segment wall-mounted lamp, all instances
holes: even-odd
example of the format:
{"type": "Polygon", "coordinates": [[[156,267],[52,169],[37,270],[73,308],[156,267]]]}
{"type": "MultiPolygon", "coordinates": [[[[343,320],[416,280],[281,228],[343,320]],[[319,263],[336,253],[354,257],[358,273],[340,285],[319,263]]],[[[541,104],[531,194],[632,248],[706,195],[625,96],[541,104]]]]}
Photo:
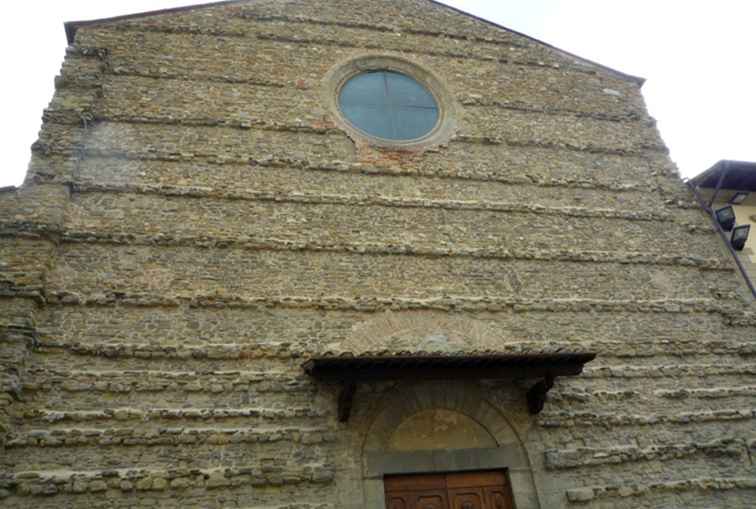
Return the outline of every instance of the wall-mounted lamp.
{"type": "Polygon", "coordinates": [[[744,202],[748,197],[750,193],[748,192],[747,192],[737,191],[731,198],[728,203],[733,204],[740,204],[744,202]]]}
{"type": "Polygon", "coordinates": [[[715,211],[716,218],[723,230],[727,231],[731,231],[735,225],[736,219],[735,213],[733,207],[728,205],[719,209],[715,211]]]}
{"type": "Polygon", "coordinates": [[[750,229],[750,225],[741,225],[734,228],[731,238],[731,243],[732,247],[736,250],[741,251],[744,247],[748,238],[750,229]]]}

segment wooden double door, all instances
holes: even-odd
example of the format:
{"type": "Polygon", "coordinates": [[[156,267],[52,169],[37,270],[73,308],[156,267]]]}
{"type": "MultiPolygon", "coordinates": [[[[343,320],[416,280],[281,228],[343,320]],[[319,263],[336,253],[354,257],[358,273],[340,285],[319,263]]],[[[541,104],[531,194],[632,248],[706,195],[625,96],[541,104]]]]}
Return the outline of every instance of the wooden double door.
{"type": "Polygon", "coordinates": [[[387,509],[514,509],[513,499],[510,484],[504,471],[487,471],[485,472],[476,472],[422,475],[390,476],[384,479],[387,509]]]}

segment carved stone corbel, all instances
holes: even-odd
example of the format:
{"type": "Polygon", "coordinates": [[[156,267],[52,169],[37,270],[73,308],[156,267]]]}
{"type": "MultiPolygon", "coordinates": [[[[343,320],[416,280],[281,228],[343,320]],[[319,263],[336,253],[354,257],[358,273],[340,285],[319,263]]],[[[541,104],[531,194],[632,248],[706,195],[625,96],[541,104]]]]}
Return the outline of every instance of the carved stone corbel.
{"type": "Polygon", "coordinates": [[[534,415],[539,413],[542,411],[546,401],[548,391],[554,386],[554,376],[548,373],[544,378],[533,386],[527,393],[527,403],[529,412],[534,415]]]}

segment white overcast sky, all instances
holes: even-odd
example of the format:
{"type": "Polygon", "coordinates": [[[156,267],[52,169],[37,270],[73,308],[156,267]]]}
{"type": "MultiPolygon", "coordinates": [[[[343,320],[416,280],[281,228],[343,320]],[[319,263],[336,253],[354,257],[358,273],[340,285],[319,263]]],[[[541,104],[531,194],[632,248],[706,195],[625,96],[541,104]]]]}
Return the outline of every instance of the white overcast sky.
{"type": "MultiPolygon", "coordinates": [[[[576,54],[627,73],[645,77],[644,93],[651,115],[657,118],[662,135],[683,175],[689,177],[706,169],[719,159],[756,160],[756,143],[753,126],[756,113],[756,1],[746,0],[446,0],[448,4],[534,37],[576,54]]],[[[27,0],[10,2],[4,8],[4,21],[0,36],[3,74],[0,83],[0,100],[4,117],[2,123],[2,160],[0,164],[0,186],[19,185],[23,179],[30,156],[30,146],[36,139],[42,112],[52,97],[54,76],[58,74],[66,45],[63,22],[99,18],[199,3],[185,0],[65,0],[27,0]]]]}

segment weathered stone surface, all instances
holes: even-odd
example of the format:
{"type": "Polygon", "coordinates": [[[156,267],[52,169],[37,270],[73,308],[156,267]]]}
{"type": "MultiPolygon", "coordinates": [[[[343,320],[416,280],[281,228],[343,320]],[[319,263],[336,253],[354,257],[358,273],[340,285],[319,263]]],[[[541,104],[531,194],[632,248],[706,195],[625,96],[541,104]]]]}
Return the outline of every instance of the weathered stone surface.
{"type": "MultiPolygon", "coordinates": [[[[756,316],[726,250],[680,180],[641,98],[640,81],[426,0],[255,0],[80,27],[65,59],[23,187],[0,190],[0,501],[9,507],[350,509],[383,507],[381,482],[365,476],[366,455],[382,453],[397,429],[421,432],[442,408],[478,424],[488,451],[483,456],[505,461],[518,509],[569,507],[752,507],[754,485],[756,316]],[[455,124],[447,142],[410,151],[380,148],[343,129],[327,99],[337,92],[327,73],[355,57],[389,55],[427,70],[444,87],[455,124]],[[349,423],[336,422],[339,387],[306,377],[300,364],[314,355],[387,355],[552,354],[562,352],[598,352],[580,377],[558,378],[541,415],[528,415],[524,397],[534,380],[359,384],[349,423]]],[[[463,449],[481,443],[462,433],[452,440],[427,439],[430,469],[480,465],[463,449]],[[433,446],[463,447],[455,456],[433,446]]]]}
{"type": "Polygon", "coordinates": [[[738,408],[709,411],[688,412],[675,415],[666,413],[642,415],[587,412],[572,412],[550,413],[542,415],[539,419],[540,424],[545,427],[604,426],[641,426],[663,424],[670,424],[685,425],[698,422],[742,420],[753,420],[756,416],[756,408],[738,408]]]}
{"type": "Polygon", "coordinates": [[[721,273],[686,267],[624,265],[620,271],[613,263],[601,267],[578,263],[515,261],[458,257],[446,258],[399,257],[402,263],[397,263],[396,257],[365,254],[239,250],[212,250],[182,247],[109,246],[105,245],[67,244],[61,251],[58,265],[47,277],[51,293],[64,292],[86,296],[110,291],[164,298],[195,298],[212,297],[248,299],[271,298],[358,298],[432,299],[439,294],[468,298],[515,299],[565,299],[662,300],[668,298],[692,298],[703,293],[717,291],[725,295],[735,290],[736,282],[721,278],[721,273]],[[561,274],[559,281],[552,278],[554,271],[561,274]],[[468,278],[464,286],[458,284],[459,278],[468,278]],[[433,281],[434,285],[424,285],[422,281],[433,281]],[[316,279],[306,280],[308,272],[316,279]]]}
{"type": "MultiPolygon", "coordinates": [[[[326,215],[330,207],[317,207],[319,205],[334,205],[333,209],[354,209],[350,215],[365,213],[362,209],[368,206],[377,207],[374,211],[390,217],[392,211],[384,209],[403,209],[393,213],[409,216],[413,214],[445,213],[432,211],[458,210],[461,218],[473,211],[480,215],[490,212],[510,212],[525,228],[537,219],[532,215],[561,216],[607,220],[607,229],[612,226],[608,220],[647,221],[660,223],[660,227],[680,229],[684,233],[713,234],[711,227],[700,215],[685,211],[639,210],[627,210],[608,208],[590,208],[582,206],[548,206],[537,204],[522,204],[483,200],[401,197],[352,194],[283,192],[248,191],[230,195],[217,195],[205,189],[192,190],[163,187],[82,186],[72,200],[79,206],[70,209],[72,226],[85,230],[96,222],[90,220],[86,225],[79,225],[75,214],[92,215],[108,218],[107,213],[120,218],[127,214],[121,209],[123,202],[131,203],[136,222],[139,213],[146,209],[158,219],[161,212],[167,222],[175,215],[187,214],[186,208],[198,208],[195,198],[207,198],[199,204],[210,207],[214,213],[201,209],[197,213],[202,213],[208,224],[199,219],[192,221],[196,229],[204,229],[207,235],[243,235],[245,230],[223,230],[221,226],[213,223],[214,215],[225,217],[232,214],[265,215],[254,208],[267,206],[255,202],[275,202],[277,207],[288,207],[309,215],[316,216],[318,208],[326,209],[319,215],[326,215]],[[111,201],[112,212],[102,211],[87,204],[97,202],[111,201]],[[163,202],[175,204],[166,211],[151,210],[163,202]]],[[[135,226],[125,223],[121,228],[136,234],[146,232],[138,222],[135,226]]],[[[171,227],[171,231],[186,235],[186,231],[171,227]]],[[[317,219],[327,228],[327,218],[317,219]]],[[[164,225],[158,223],[153,227],[153,231],[164,225]]],[[[271,235],[278,232],[269,227],[271,235]]],[[[596,241],[597,248],[603,245],[596,241]]],[[[116,230],[111,226],[108,231],[116,230]]]]}
{"type": "MultiPolygon", "coordinates": [[[[628,486],[604,486],[593,488],[581,488],[568,491],[568,497],[571,502],[585,502],[599,499],[620,497],[641,496],[656,491],[664,491],[679,492],[688,491],[751,490],[756,489],[756,483],[750,478],[701,478],[676,481],[664,481],[652,484],[628,486]]],[[[743,496],[752,496],[752,494],[743,496]]]]}
{"type": "Polygon", "coordinates": [[[668,445],[658,445],[645,448],[630,446],[607,449],[596,449],[554,450],[546,452],[546,464],[548,468],[557,469],[574,468],[606,464],[610,463],[614,464],[627,462],[661,460],[676,458],[682,458],[696,454],[715,456],[732,456],[742,460],[746,454],[746,440],[738,440],[726,439],[707,443],[692,443],[668,445]]]}

